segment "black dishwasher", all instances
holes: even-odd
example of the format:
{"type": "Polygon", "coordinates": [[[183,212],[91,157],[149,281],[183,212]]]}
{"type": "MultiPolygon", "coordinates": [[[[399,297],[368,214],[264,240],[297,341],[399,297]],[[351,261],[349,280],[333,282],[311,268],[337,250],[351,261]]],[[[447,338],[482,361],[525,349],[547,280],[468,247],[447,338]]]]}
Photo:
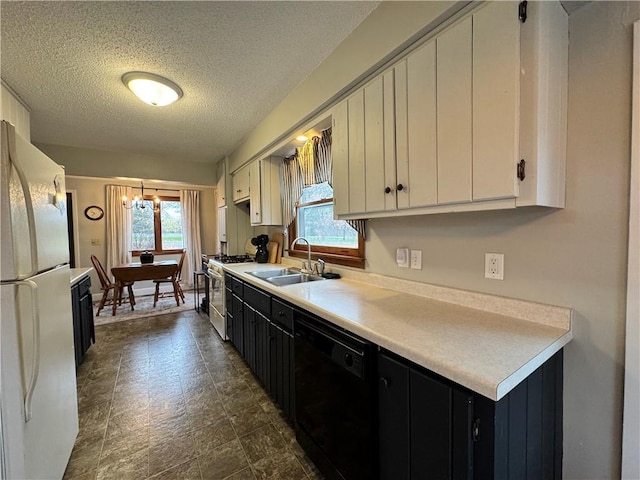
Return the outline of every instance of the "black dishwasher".
{"type": "Polygon", "coordinates": [[[296,436],[302,447],[327,479],[341,479],[352,480],[377,478],[377,454],[376,401],[374,375],[374,345],[297,310],[294,315],[295,401],[296,436]]]}

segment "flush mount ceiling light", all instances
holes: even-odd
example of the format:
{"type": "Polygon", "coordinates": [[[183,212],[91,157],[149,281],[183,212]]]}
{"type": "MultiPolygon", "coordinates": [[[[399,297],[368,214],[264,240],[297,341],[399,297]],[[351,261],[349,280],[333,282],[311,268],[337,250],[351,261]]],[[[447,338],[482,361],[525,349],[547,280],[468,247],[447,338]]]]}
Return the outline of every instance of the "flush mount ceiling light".
{"type": "Polygon", "coordinates": [[[165,106],[170,104],[182,97],[183,93],[180,87],[173,82],[163,77],[151,73],[141,72],[128,72],[122,76],[123,83],[139,98],[144,102],[153,106],[165,106]]]}
{"type": "Polygon", "coordinates": [[[300,135],[296,137],[296,141],[302,142],[306,142],[308,140],[308,136],[302,135],[300,135]]]}

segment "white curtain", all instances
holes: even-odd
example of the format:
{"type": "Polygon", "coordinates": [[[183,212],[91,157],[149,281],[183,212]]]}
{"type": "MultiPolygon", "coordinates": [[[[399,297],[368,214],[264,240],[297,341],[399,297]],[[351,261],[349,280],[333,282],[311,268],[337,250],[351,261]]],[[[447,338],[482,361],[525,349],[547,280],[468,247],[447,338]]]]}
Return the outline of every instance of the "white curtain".
{"type": "Polygon", "coordinates": [[[304,181],[298,160],[298,155],[297,153],[292,156],[284,158],[279,169],[281,188],[280,190],[281,194],[282,216],[283,225],[286,229],[292,223],[296,215],[296,205],[300,198],[303,192],[303,185],[304,181]]]}
{"type": "Polygon", "coordinates": [[[201,250],[200,217],[200,212],[199,191],[191,190],[180,190],[180,197],[182,218],[183,240],[183,244],[186,251],[186,256],[182,276],[182,283],[188,287],[193,287],[193,272],[201,268],[201,250]]]}
{"type": "Polygon", "coordinates": [[[105,268],[111,278],[111,268],[118,265],[131,262],[132,217],[132,213],[130,209],[124,208],[122,204],[122,196],[132,199],[132,188],[118,185],[106,185],[106,242],[107,256],[105,268]]]}

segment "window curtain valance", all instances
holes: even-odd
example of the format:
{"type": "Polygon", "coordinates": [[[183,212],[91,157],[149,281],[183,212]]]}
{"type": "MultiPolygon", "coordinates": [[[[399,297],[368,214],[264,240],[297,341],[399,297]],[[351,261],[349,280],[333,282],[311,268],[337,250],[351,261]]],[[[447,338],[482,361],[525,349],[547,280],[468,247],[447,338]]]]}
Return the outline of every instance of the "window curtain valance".
{"type": "MultiPolygon", "coordinates": [[[[333,172],[331,148],[332,142],[331,127],[322,132],[321,137],[315,136],[306,142],[303,147],[297,148],[294,155],[283,159],[280,170],[281,190],[281,195],[283,214],[283,224],[286,228],[292,223],[296,215],[296,205],[302,195],[304,187],[326,182],[332,186],[332,176],[333,172]]],[[[365,239],[366,220],[347,220],[347,223],[365,239]]]]}

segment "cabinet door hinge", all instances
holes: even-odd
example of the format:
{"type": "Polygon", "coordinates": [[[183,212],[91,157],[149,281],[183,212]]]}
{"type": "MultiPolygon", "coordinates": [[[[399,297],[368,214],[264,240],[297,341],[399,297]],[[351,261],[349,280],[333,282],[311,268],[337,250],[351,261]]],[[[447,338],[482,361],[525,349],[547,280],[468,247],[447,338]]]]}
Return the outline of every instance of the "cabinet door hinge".
{"type": "Polygon", "coordinates": [[[472,433],[471,431],[473,441],[476,442],[479,440],[480,432],[480,420],[479,418],[475,418],[472,424],[472,433]]]}
{"type": "Polygon", "coordinates": [[[527,0],[520,2],[518,12],[518,16],[521,23],[525,23],[527,19],[527,0]]]}
{"type": "Polygon", "coordinates": [[[525,165],[526,163],[524,159],[521,159],[519,163],[517,165],[517,178],[522,182],[525,178],[525,165]]]}

